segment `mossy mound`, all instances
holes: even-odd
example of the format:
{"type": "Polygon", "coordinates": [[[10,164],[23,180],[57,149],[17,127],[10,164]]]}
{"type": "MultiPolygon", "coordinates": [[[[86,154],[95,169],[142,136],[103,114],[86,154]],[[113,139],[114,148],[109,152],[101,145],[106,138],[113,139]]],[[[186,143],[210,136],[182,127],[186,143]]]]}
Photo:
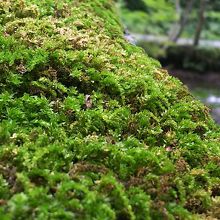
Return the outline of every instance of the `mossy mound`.
{"type": "Polygon", "coordinates": [[[208,109],[190,95],[187,89],[177,80],[161,69],[159,63],[146,56],[141,49],[130,44],[123,38],[123,32],[114,10],[113,3],[109,0],[64,0],[60,1],[46,0],[8,0],[0,2],[0,113],[0,219],[89,219],[139,219],[220,219],[220,186],[219,182],[220,172],[220,132],[208,113],[208,109]]]}

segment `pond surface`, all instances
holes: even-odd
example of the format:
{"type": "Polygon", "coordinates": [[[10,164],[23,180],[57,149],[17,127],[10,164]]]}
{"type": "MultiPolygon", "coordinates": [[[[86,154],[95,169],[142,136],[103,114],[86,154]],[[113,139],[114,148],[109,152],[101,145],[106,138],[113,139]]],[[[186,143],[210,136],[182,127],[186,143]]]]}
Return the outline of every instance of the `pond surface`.
{"type": "Polygon", "coordinates": [[[212,116],[217,123],[220,124],[220,93],[219,89],[211,88],[202,87],[199,87],[195,88],[191,88],[191,91],[194,95],[196,97],[199,99],[207,106],[211,109],[211,112],[212,116]]]}
{"type": "Polygon", "coordinates": [[[195,97],[202,101],[203,103],[211,109],[211,112],[212,116],[216,122],[220,124],[220,73],[210,73],[206,74],[191,72],[180,70],[173,70],[168,68],[170,73],[174,76],[180,79],[184,84],[188,86],[189,89],[195,97]]]}

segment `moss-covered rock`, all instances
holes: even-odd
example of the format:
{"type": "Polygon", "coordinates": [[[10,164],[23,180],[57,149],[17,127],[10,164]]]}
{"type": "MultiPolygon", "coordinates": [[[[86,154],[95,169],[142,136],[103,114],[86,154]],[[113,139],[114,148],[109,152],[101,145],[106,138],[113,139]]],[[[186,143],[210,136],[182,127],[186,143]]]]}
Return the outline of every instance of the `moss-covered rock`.
{"type": "Polygon", "coordinates": [[[158,62],[146,56],[141,49],[130,44],[125,40],[111,0],[64,0],[60,1],[46,0],[9,0],[0,2],[0,111],[0,219],[139,219],[219,219],[220,187],[219,183],[220,171],[220,131],[211,118],[206,107],[192,97],[184,86],[160,67],[158,62]]]}

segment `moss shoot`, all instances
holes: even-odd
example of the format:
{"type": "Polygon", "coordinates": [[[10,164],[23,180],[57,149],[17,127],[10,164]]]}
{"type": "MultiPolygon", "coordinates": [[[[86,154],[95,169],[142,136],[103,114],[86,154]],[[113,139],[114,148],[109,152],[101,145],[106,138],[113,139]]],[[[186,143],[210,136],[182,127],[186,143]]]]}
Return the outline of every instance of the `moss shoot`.
{"type": "Polygon", "coordinates": [[[130,44],[123,38],[123,31],[111,0],[1,0],[0,5],[0,176],[0,220],[27,219],[47,220],[86,219],[111,220],[212,219],[220,219],[220,131],[209,115],[209,110],[189,93],[187,88],[161,68],[158,62],[146,56],[142,49],[130,44]]]}

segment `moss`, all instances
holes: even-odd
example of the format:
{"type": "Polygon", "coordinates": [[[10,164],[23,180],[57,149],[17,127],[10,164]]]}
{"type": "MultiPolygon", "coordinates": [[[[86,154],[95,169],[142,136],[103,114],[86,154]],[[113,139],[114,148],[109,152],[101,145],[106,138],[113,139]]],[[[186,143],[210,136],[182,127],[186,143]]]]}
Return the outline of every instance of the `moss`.
{"type": "Polygon", "coordinates": [[[0,215],[1,219],[200,219],[206,217],[214,218],[218,215],[219,199],[219,137],[220,131],[211,118],[206,107],[192,97],[184,86],[160,67],[159,63],[145,55],[143,50],[128,43],[125,39],[112,2],[108,0],[96,1],[65,0],[61,1],[8,0],[0,3],[0,72],[0,143],[0,215]]]}

